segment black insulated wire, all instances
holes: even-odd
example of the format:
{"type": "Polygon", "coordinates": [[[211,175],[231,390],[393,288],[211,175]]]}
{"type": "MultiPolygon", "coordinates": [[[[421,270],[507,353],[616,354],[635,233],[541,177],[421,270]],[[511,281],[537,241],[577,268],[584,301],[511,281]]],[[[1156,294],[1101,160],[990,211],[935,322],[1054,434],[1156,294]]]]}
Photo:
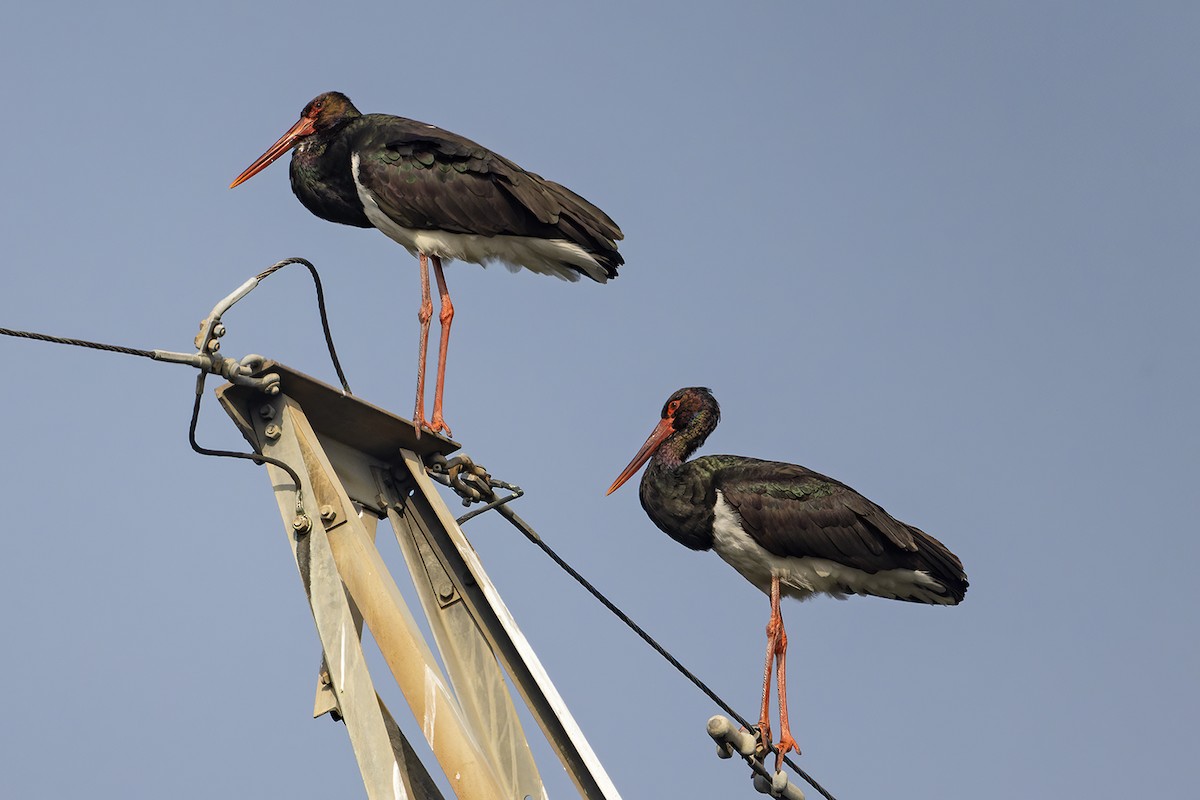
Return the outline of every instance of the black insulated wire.
{"type": "Polygon", "coordinates": [[[206,448],[199,444],[195,436],[198,423],[198,418],[203,396],[203,388],[207,373],[201,373],[197,381],[196,395],[188,431],[189,443],[196,453],[207,456],[244,459],[253,461],[257,464],[269,463],[285,471],[292,480],[297,492],[301,492],[302,484],[299,475],[294,469],[284,462],[256,451],[251,453],[222,450],[217,450],[206,448]]]}
{"type": "Polygon", "coordinates": [[[317,303],[324,335],[332,361],[340,382],[346,394],[353,394],[349,386],[337,355],[333,340],[326,310],[323,288],[319,275],[314,265],[306,259],[295,257],[280,260],[257,276],[257,280],[261,281],[275,272],[291,264],[301,264],[309,270],[315,285],[317,303]]]}
{"type": "Polygon", "coordinates": [[[22,331],[4,328],[0,328],[0,335],[81,347],[154,359],[155,355],[152,351],[94,342],[74,338],[60,337],[26,331],[22,331]]]}
{"type": "MultiPolygon", "coordinates": [[[[696,676],[626,614],[547,545],[536,531],[510,508],[503,505],[495,509],[553,561],[660,655],[719,707],[748,731],[754,727],[701,680],[696,676]]],[[[835,800],[832,794],[817,782],[806,772],[785,755],[784,762],[798,775],[827,800],[835,800]]]]}

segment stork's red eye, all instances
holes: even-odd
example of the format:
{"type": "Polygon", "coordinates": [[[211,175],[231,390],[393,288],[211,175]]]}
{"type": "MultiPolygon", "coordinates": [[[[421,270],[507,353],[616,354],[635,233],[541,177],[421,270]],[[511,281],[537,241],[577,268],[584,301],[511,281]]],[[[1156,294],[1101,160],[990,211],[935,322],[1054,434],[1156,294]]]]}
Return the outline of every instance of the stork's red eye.
{"type": "Polygon", "coordinates": [[[680,401],[676,399],[669,402],[667,409],[668,415],[672,415],[676,413],[680,405],[680,401]]]}

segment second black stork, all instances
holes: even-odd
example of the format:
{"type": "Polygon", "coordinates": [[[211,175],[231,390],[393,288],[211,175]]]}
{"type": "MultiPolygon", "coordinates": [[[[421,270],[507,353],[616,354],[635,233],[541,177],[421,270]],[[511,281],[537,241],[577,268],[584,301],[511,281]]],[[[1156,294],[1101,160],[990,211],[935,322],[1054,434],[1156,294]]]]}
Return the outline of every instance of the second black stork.
{"type": "Polygon", "coordinates": [[[420,344],[414,422],[437,432],[450,433],[443,418],[442,401],[448,337],[454,313],[443,271],[443,260],[457,259],[480,264],[499,261],[515,271],[521,267],[576,282],[582,275],[601,283],[616,276],[623,259],[615,247],[623,233],[608,215],[566,187],[543,178],[468,139],[435,126],[396,116],[360,113],[344,94],[329,91],[306,104],[297,123],[230,184],[236,187],[294,148],[290,169],[292,190],[309,211],[327,221],[379,230],[418,257],[421,271],[420,344]],[[424,413],[424,377],[429,328],[433,310],[427,262],[431,262],[441,300],[438,369],[432,418],[426,423],[424,413]]]}
{"type": "Polygon", "coordinates": [[[637,454],[608,490],[610,495],[649,461],[640,486],[640,502],[652,521],[674,540],[693,550],[712,550],[772,600],[759,726],[763,747],[771,748],[768,701],[773,662],[777,667],[780,732],[776,759],[797,748],[789,728],[786,699],[786,638],[780,608],[782,595],[804,599],[820,593],[840,598],[853,594],[938,605],[956,605],[964,598],[968,583],[960,560],[941,543],[919,529],[895,519],[881,507],[839,481],[798,465],[730,455],[710,455],[687,461],[719,424],[719,405],[708,389],[696,387],[677,390],[663,406],[660,422],[637,454]]]}

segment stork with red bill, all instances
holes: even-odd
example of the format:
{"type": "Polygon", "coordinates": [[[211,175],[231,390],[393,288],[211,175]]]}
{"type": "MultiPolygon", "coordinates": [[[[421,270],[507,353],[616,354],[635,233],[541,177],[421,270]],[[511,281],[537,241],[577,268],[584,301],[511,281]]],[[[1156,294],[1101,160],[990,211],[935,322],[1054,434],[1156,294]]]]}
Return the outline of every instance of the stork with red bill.
{"type": "Polygon", "coordinates": [[[419,258],[422,290],[415,424],[449,435],[442,411],[444,378],[449,332],[454,313],[443,271],[443,262],[455,259],[480,264],[499,261],[514,271],[522,268],[576,282],[582,276],[601,283],[615,277],[623,261],[615,243],[623,238],[620,229],[603,211],[562,185],[543,178],[468,139],[435,126],[396,116],[361,113],[343,93],[327,92],[308,102],[295,125],[230,184],[235,188],[293,149],[290,171],[292,190],[310,212],[331,222],[379,230],[419,258]],[[433,310],[427,262],[431,263],[441,300],[438,369],[432,417],[426,424],[424,412],[424,378],[429,329],[433,310]]]}
{"type": "Polygon", "coordinates": [[[940,542],[919,529],[902,522],[845,484],[801,466],[738,456],[710,455],[687,461],[718,425],[720,410],[709,389],[694,387],[678,390],[665,402],[659,423],[641,449],[608,490],[610,495],[649,461],[640,485],[640,502],[652,521],[675,541],[693,550],[712,550],[771,599],[759,727],[764,747],[770,748],[769,695],[772,667],[776,667],[780,725],[776,764],[789,750],[799,751],[788,724],[786,697],[786,637],[779,603],[785,595],[803,600],[819,593],[841,598],[852,594],[937,605],[957,605],[964,597],[969,583],[959,559],[940,542]]]}

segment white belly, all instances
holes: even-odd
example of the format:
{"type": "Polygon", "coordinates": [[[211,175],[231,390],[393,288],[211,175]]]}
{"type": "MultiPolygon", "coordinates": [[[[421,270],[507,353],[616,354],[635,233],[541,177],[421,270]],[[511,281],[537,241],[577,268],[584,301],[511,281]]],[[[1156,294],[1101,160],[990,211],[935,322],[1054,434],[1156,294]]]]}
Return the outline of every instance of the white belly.
{"type": "Polygon", "coordinates": [[[825,559],[810,557],[797,558],[776,556],[757,544],[742,528],[740,517],[718,490],[715,513],[713,549],[720,557],[761,590],[769,594],[772,577],[779,576],[782,594],[804,600],[816,594],[824,594],[843,599],[849,594],[872,595],[891,599],[908,598],[935,604],[947,604],[950,598],[943,597],[944,587],[923,571],[896,569],[870,573],[825,559]]]}
{"type": "Polygon", "coordinates": [[[359,182],[359,157],[357,153],[352,156],[352,173],[359,198],[369,221],[387,236],[406,248],[415,256],[419,253],[438,256],[446,261],[455,259],[484,265],[497,260],[514,272],[523,267],[537,273],[550,275],[576,282],[581,275],[564,264],[576,266],[590,277],[602,283],[608,280],[606,270],[580,246],[565,240],[503,235],[489,236],[407,228],[394,222],[381,210],[373,193],[359,182]]]}

